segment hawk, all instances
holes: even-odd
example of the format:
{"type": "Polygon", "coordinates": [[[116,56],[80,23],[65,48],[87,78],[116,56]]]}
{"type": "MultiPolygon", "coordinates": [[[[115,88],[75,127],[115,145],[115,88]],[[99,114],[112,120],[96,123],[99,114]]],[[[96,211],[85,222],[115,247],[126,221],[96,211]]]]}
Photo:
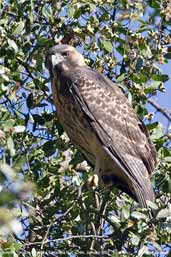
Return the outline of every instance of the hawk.
{"type": "Polygon", "coordinates": [[[120,88],[102,74],[94,70],[87,66],[83,57],[74,47],[62,44],[54,46],[50,49],[46,57],[46,66],[49,71],[52,83],[52,89],[54,102],[57,109],[59,119],[69,137],[75,146],[80,149],[83,154],[88,161],[94,168],[94,174],[90,179],[100,186],[111,189],[112,185],[125,192],[141,204],[142,207],[147,207],[147,201],[155,201],[154,192],[150,180],[151,175],[155,168],[156,162],[156,152],[145,126],[139,119],[130,105],[126,97],[120,88]]]}

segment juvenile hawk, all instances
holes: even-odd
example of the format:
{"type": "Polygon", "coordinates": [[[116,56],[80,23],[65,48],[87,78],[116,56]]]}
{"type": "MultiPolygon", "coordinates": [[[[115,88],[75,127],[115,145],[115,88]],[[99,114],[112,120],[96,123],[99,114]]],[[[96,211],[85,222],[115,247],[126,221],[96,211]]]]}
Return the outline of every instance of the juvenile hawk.
{"type": "Polygon", "coordinates": [[[48,53],[46,60],[46,65],[49,70],[52,82],[52,87],[54,102],[57,108],[58,116],[65,130],[72,141],[81,151],[89,162],[95,167],[93,180],[98,178],[99,185],[109,188],[115,186],[127,193],[137,200],[143,207],[147,207],[146,200],[154,201],[155,197],[150,180],[150,176],[154,170],[156,163],[156,154],[155,149],[149,137],[149,135],[143,123],[139,120],[122,91],[111,81],[98,72],[93,70],[86,65],[83,57],[74,47],[67,45],[58,45],[51,48],[48,53]]]}

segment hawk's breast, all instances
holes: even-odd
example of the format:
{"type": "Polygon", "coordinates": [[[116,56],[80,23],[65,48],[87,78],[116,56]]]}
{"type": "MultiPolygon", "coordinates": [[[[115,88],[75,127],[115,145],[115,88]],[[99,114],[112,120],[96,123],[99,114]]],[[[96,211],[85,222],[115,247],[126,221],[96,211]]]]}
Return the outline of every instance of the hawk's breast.
{"type": "Polygon", "coordinates": [[[65,83],[61,83],[61,81],[55,78],[53,81],[53,86],[52,88],[54,101],[57,108],[58,117],[61,123],[68,135],[71,140],[81,151],[85,156],[90,163],[94,165],[95,161],[95,157],[97,153],[98,149],[97,145],[99,144],[95,135],[89,123],[85,118],[85,116],[81,109],[78,109],[76,105],[72,96],[69,91],[69,87],[65,83]]]}

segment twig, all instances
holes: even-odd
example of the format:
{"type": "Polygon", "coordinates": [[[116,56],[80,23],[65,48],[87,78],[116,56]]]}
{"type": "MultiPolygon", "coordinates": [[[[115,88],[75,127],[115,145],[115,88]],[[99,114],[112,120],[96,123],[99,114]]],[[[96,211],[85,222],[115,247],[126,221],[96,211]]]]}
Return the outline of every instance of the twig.
{"type": "MultiPolygon", "coordinates": [[[[82,239],[86,238],[90,238],[109,239],[109,237],[108,236],[104,236],[88,235],[76,235],[74,236],[69,236],[64,238],[60,238],[51,240],[46,240],[45,239],[44,244],[55,242],[66,241],[79,238],[81,239],[82,237],[82,239]]],[[[25,246],[37,245],[41,245],[43,243],[41,242],[33,242],[31,243],[25,244],[25,246]]]]}
{"type": "Polygon", "coordinates": [[[98,208],[99,210],[100,206],[99,196],[96,190],[94,193],[95,201],[95,206],[97,210],[98,208]]]}
{"type": "Polygon", "coordinates": [[[102,235],[102,232],[105,220],[104,217],[105,216],[109,200],[110,192],[110,191],[106,193],[104,198],[101,204],[101,205],[99,213],[99,219],[97,225],[98,223],[97,231],[97,235],[101,235],[100,234],[102,235]]]}
{"type": "Polygon", "coordinates": [[[46,241],[47,241],[48,235],[53,224],[53,218],[48,228],[42,241],[40,249],[41,249],[41,257],[43,257],[43,248],[46,241]]]}
{"type": "Polygon", "coordinates": [[[32,73],[29,68],[28,64],[23,61],[19,58],[16,58],[20,65],[22,65],[24,67],[30,78],[34,80],[34,75],[33,77],[32,73]]]}
{"type": "Polygon", "coordinates": [[[72,205],[67,209],[65,213],[64,213],[59,217],[57,219],[53,220],[53,222],[60,221],[62,221],[69,213],[74,207],[75,205],[74,204],[72,205]]]}
{"type": "Polygon", "coordinates": [[[158,111],[162,113],[170,122],[171,120],[171,113],[164,108],[162,107],[151,98],[150,97],[147,101],[158,111]]]}
{"type": "MultiPolygon", "coordinates": [[[[98,219],[98,221],[96,223],[96,235],[100,236],[98,235],[102,234],[102,232],[105,220],[104,217],[105,216],[108,204],[109,197],[110,193],[110,191],[106,193],[104,198],[101,204],[101,206],[99,203],[99,207],[96,209],[99,210],[98,219]],[[99,208],[100,207],[100,210],[99,208]]],[[[90,249],[93,250],[95,242],[95,239],[93,239],[91,245],[90,249]]]]}
{"type": "MultiPolygon", "coordinates": [[[[96,230],[95,226],[93,222],[91,222],[91,226],[94,234],[96,237],[97,233],[96,235],[96,230]]],[[[92,242],[91,245],[90,250],[92,246],[92,242]]]]}
{"type": "MultiPolygon", "coordinates": [[[[98,211],[100,207],[100,205],[99,196],[97,192],[97,191],[94,192],[95,202],[95,206],[98,211]]],[[[94,234],[97,235],[98,235],[98,232],[96,232],[96,228],[94,224],[95,223],[91,223],[91,225],[93,229],[94,234]]],[[[93,250],[95,242],[94,237],[91,243],[90,250],[93,250]]]]}
{"type": "MultiPolygon", "coordinates": [[[[101,233],[102,233],[102,231],[104,224],[105,220],[102,216],[99,222],[98,235],[101,233]]],[[[108,202],[106,202],[102,211],[102,215],[105,216],[108,204],[108,202]]]]}

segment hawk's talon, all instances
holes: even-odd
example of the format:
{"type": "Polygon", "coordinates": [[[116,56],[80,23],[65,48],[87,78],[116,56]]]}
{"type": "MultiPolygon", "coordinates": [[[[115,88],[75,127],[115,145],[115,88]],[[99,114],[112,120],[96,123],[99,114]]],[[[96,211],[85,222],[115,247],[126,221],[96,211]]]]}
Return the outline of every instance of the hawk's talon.
{"type": "Polygon", "coordinates": [[[87,185],[88,189],[93,189],[93,190],[97,188],[99,185],[99,178],[97,174],[94,174],[94,175],[90,177],[87,181],[87,185]]]}

